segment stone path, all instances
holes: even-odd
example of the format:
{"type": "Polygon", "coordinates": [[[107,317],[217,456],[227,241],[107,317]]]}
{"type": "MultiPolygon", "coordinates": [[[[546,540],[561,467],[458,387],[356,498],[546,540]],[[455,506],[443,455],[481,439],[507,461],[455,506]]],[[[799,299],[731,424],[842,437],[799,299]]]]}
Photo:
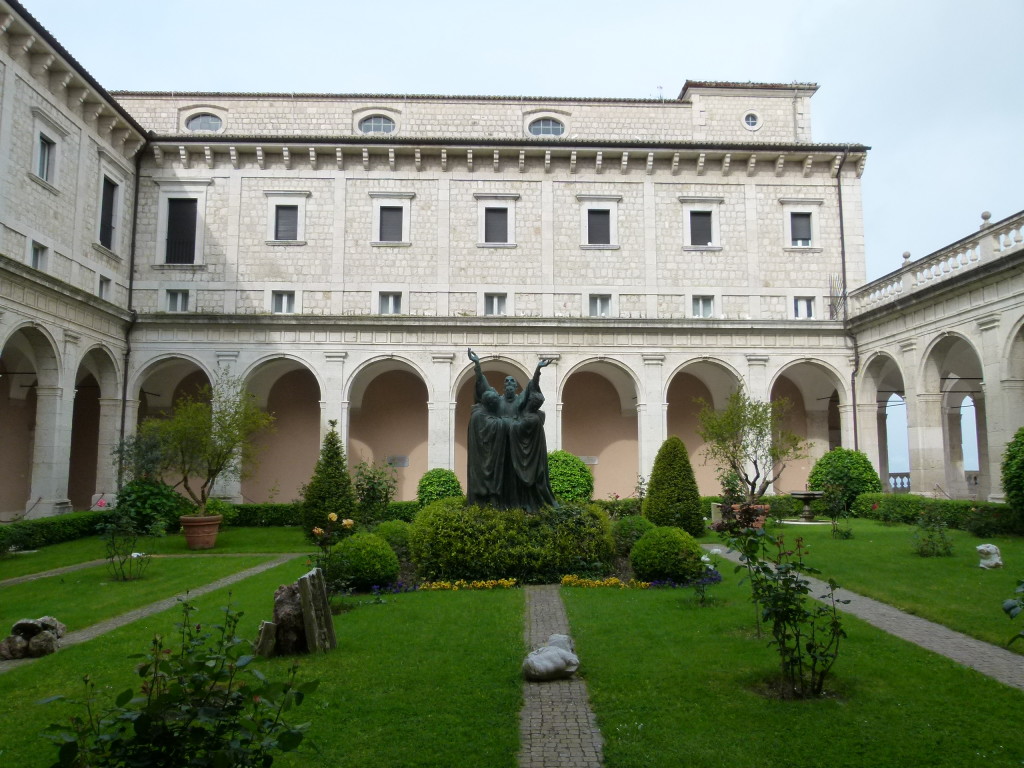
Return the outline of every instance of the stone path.
{"type": "MultiPolygon", "coordinates": [[[[590,708],[584,681],[576,677],[566,680],[537,683],[524,681],[524,705],[520,715],[520,743],[519,768],[599,768],[602,764],[602,738],[594,715],[590,708]]],[[[551,633],[569,634],[569,626],[558,585],[525,586],[526,607],[525,640],[531,650],[545,644],[551,633]]]]}
{"type": "MultiPolygon", "coordinates": [[[[111,618],[77,631],[69,632],[61,639],[61,646],[66,647],[91,640],[101,635],[136,621],[166,610],[175,606],[180,597],[184,597],[186,593],[181,593],[111,618]]],[[[301,555],[297,553],[279,554],[269,561],[235,573],[207,584],[188,591],[187,595],[191,598],[199,597],[221,588],[231,585],[282,564],[301,555]]],[[[0,661],[0,674],[36,660],[31,658],[6,661],[0,661]]],[[[49,571],[48,575],[95,565],[95,562],[49,571]]],[[[11,583],[17,580],[9,580],[3,584],[11,583]]],[[[22,580],[29,580],[24,577],[18,577],[22,580]]]]}
{"type": "MultiPolygon", "coordinates": [[[[882,602],[840,588],[836,593],[836,598],[851,601],[840,609],[851,614],[884,631],[951,659],[1009,686],[1024,689],[1024,656],[952,630],[942,625],[908,614],[882,602]]],[[[828,592],[827,582],[807,576],[811,586],[811,595],[816,598],[828,592]]],[[[740,562],[737,552],[725,552],[722,556],[734,562],[740,562]]],[[[704,549],[724,548],[719,545],[706,544],[704,549]]],[[[999,605],[993,607],[998,612],[999,605]]]]}

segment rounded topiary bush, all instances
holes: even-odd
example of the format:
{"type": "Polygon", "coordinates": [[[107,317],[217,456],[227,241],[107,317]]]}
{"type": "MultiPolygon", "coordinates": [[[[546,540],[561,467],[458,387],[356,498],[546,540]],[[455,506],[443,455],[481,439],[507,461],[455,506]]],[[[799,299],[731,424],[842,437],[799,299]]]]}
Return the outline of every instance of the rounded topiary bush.
{"type": "Polygon", "coordinates": [[[654,581],[669,580],[680,584],[689,582],[697,578],[703,572],[703,564],[701,558],[703,551],[694,538],[684,530],[673,527],[657,527],[642,536],[634,545],[630,555],[630,562],[636,577],[644,581],[654,581]]]}
{"type": "Polygon", "coordinates": [[[372,531],[386,541],[401,561],[409,561],[409,556],[408,546],[411,527],[410,523],[403,520],[390,520],[381,523],[372,531]]]}
{"type": "Polygon", "coordinates": [[[617,553],[621,556],[628,557],[636,541],[649,531],[656,527],[651,521],[640,515],[626,515],[615,522],[611,527],[617,553]]]}
{"type": "Polygon", "coordinates": [[[367,590],[376,585],[383,586],[391,583],[397,578],[400,568],[398,557],[384,538],[372,533],[357,533],[341,541],[330,553],[328,570],[332,575],[332,579],[356,590],[367,590]]]}
{"type": "Polygon", "coordinates": [[[1004,452],[1001,467],[1001,477],[1002,485],[1007,504],[1019,516],[1024,517],[1024,426],[1017,431],[1004,452]]]}
{"type": "Polygon", "coordinates": [[[825,491],[831,489],[841,494],[845,509],[850,510],[856,497],[862,493],[881,493],[882,487],[879,475],[864,452],[836,447],[817,460],[808,477],[808,487],[812,490],[825,491]]]}
{"type": "Polygon", "coordinates": [[[117,509],[120,513],[127,514],[136,530],[144,534],[159,534],[180,528],[179,517],[193,512],[193,505],[168,485],[155,481],[139,479],[131,481],[123,486],[117,496],[117,509]]]}
{"type": "Polygon", "coordinates": [[[417,499],[421,507],[440,499],[463,496],[463,490],[455,472],[449,469],[435,468],[425,472],[419,481],[417,489],[417,499]]]}
{"type": "Polygon", "coordinates": [[[568,452],[559,450],[548,453],[548,466],[550,485],[555,498],[560,502],[590,501],[593,491],[594,483],[593,476],[588,466],[578,457],[568,452]]]}
{"type": "Polygon", "coordinates": [[[701,508],[701,499],[687,450],[681,439],[671,435],[660,447],[655,459],[642,508],[644,516],[657,526],[673,526],[681,528],[694,536],[702,536],[707,528],[701,508]]]}

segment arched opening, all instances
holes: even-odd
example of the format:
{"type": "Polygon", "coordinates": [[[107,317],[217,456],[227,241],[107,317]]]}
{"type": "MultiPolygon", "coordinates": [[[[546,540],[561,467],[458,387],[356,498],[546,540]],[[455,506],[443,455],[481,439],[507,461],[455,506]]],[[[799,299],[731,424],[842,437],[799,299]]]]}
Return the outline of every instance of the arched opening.
{"type": "Polygon", "coordinates": [[[91,507],[93,493],[97,486],[98,447],[100,427],[100,385],[91,373],[86,372],[82,378],[76,382],[76,387],[73,410],[69,470],[68,495],[74,510],[85,510],[91,507]]]}
{"type": "Polygon", "coordinates": [[[908,439],[908,417],[906,400],[900,393],[892,392],[883,407],[884,430],[883,434],[886,464],[884,472],[880,472],[884,488],[897,493],[905,493],[910,491],[910,459],[908,439]]]}
{"type": "Polygon", "coordinates": [[[350,467],[354,468],[360,461],[390,463],[396,469],[397,485],[396,500],[415,499],[418,480],[428,468],[428,390],[418,372],[400,361],[388,361],[370,365],[356,375],[350,400],[349,442],[348,455],[350,467]]]}

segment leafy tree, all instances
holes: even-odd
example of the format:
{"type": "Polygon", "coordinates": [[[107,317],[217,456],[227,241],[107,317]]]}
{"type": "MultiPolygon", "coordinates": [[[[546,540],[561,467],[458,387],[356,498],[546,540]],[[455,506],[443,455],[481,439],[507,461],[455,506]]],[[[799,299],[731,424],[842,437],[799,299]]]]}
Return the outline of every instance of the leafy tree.
{"type": "Polygon", "coordinates": [[[729,396],[725,410],[717,411],[707,402],[700,400],[701,409],[698,415],[698,433],[706,443],[705,454],[708,459],[734,474],[739,480],[747,505],[754,505],[780,477],[787,463],[805,455],[806,444],[799,436],[783,427],[784,417],[790,406],[787,399],[765,402],[751,399],[741,387],[729,396]]]}
{"type": "Polygon", "coordinates": [[[144,440],[154,439],[160,445],[160,472],[163,477],[170,475],[176,479],[174,487],[181,486],[197,507],[196,515],[206,514],[206,504],[215,483],[221,477],[242,477],[255,461],[256,448],[251,439],[255,434],[270,427],[274,418],[257,406],[254,396],[245,391],[242,379],[222,371],[210,385],[202,388],[197,395],[186,395],[177,401],[170,417],[147,419],[139,429],[144,440]]]}
{"type": "Polygon", "coordinates": [[[562,450],[549,452],[547,459],[549,479],[553,495],[561,503],[590,501],[593,491],[594,482],[592,473],[588,466],[576,455],[562,450]]]}
{"type": "Polygon", "coordinates": [[[680,527],[697,538],[705,533],[705,523],[701,509],[700,497],[692,467],[686,447],[680,438],[671,435],[661,446],[655,459],[642,507],[643,515],[656,525],[680,527]]]}
{"type": "Polygon", "coordinates": [[[1008,443],[1004,453],[1001,468],[1001,481],[1006,500],[1010,507],[1019,515],[1024,515],[1024,426],[1015,433],[1013,439],[1008,443]]]}
{"type": "Polygon", "coordinates": [[[397,472],[392,464],[362,461],[356,467],[354,485],[359,504],[358,521],[364,525],[384,520],[387,515],[388,504],[393,499],[397,489],[397,472]]]}
{"type": "Polygon", "coordinates": [[[331,420],[321,448],[319,457],[310,480],[302,489],[301,514],[306,536],[310,537],[314,528],[326,529],[329,515],[333,513],[339,521],[354,518],[355,496],[352,481],[348,471],[346,454],[337,429],[337,421],[331,420]]]}
{"type": "Polygon", "coordinates": [[[417,488],[417,499],[421,508],[438,499],[462,496],[463,492],[461,485],[455,472],[445,468],[433,468],[424,473],[420,478],[417,488]]]}
{"type": "Polygon", "coordinates": [[[836,490],[840,493],[845,509],[849,510],[857,496],[863,493],[873,493],[882,492],[880,477],[865,453],[859,451],[837,447],[817,460],[808,477],[808,489],[824,491],[836,490]]]}

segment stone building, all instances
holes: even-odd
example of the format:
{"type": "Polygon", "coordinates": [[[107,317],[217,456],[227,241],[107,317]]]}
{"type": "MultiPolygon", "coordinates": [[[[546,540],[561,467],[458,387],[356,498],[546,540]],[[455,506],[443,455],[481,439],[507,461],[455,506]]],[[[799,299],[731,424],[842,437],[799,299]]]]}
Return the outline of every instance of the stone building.
{"type": "Polygon", "coordinates": [[[113,501],[117,490],[109,449],[138,423],[227,367],[276,415],[276,432],[264,437],[260,471],[221,493],[253,501],[290,500],[309,477],[327,421],[338,419],[352,461],[390,461],[408,499],[426,468],[451,467],[464,477],[473,381],[467,346],[480,353],[488,377],[530,377],[539,358],[553,359],[542,375],[548,447],[573,451],[592,466],[598,496],[629,495],[669,433],[681,436],[694,457],[702,493],[716,491],[715,471],[698,459],[697,399],[719,404],[741,383],[757,399],[787,397],[793,404],[789,425],[811,442],[810,456],[786,470],[780,491],[802,488],[812,461],[833,446],[862,447],[885,470],[884,398],[901,393],[911,412],[913,491],[998,495],[997,454],[1021,418],[1021,214],[866,286],[860,188],[868,148],[857,144],[816,144],[811,133],[812,84],[686,82],[676,100],[432,96],[106,92],[16,1],[0,0],[0,430],[8,459],[0,463],[0,519],[43,515],[113,501]],[[970,479],[956,469],[959,435],[951,417],[971,386],[987,463],[970,479]]]}

